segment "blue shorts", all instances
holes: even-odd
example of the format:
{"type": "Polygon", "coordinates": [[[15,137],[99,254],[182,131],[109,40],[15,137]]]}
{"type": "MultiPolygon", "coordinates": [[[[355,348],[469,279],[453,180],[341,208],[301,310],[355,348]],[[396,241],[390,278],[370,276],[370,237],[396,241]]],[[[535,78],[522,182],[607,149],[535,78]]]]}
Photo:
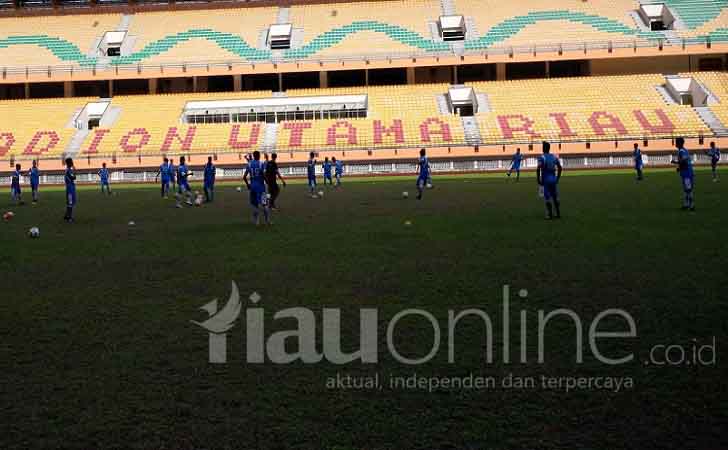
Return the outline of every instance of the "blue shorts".
{"type": "Polygon", "coordinates": [[[558,200],[558,187],[557,183],[544,183],[543,187],[544,193],[544,201],[554,200],[558,200]]]}
{"type": "Polygon", "coordinates": [[[210,189],[214,189],[214,182],[205,182],[203,186],[203,189],[207,190],[210,189]]]}
{"type": "Polygon", "coordinates": [[[109,186],[109,182],[107,181],[101,181],[100,183],[102,187],[105,186],[109,187],[107,186],[109,186]]]}
{"type": "Polygon", "coordinates": [[[20,185],[12,185],[11,188],[11,194],[14,195],[19,195],[21,192],[22,191],[20,185]]]}
{"type": "Polygon", "coordinates": [[[682,184],[684,192],[688,193],[692,191],[694,187],[694,177],[690,176],[691,177],[682,177],[682,184]]]}
{"type": "Polygon", "coordinates": [[[183,181],[185,182],[182,182],[178,185],[179,189],[179,193],[190,192],[191,190],[191,189],[187,181],[183,181]]]}
{"type": "Polygon", "coordinates": [[[512,164],[511,170],[518,172],[520,171],[520,164],[514,164],[513,166],[512,164]]]}
{"type": "Polygon", "coordinates": [[[71,207],[76,205],[77,201],[76,192],[75,186],[74,188],[66,188],[66,192],[67,206],[71,207]]]}
{"type": "Polygon", "coordinates": [[[429,175],[420,175],[417,180],[417,184],[416,182],[417,187],[424,187],[427,183],[429,179],[429,175]]]}
{"type": "Polygon", "coordinates": [[[314,187],[318,184],[316,184],[316,178],[314,177],[310,177],[309,175],[308,182],[309,187],[313,188],[314,187]]]}
{"type": "Polygon", "coordinates": [[[250,204],[254,207],[258,207],[266,204],[265,199],[265,191],[253,190],[251,188],[250,193],[250,204]]]}
{"type": "Polygon", "coordinates": [[[33,191],[37,191],[39,188],[39,183],[37,182],[33,183],[31,183],[31,190],[33,191]]]}
{"type": "Polygon", "coordinates": [[[326,173],[328,174],[324,174],[324,178],[330,180],[332,179],[332,177],[331,173],[326,173]]]}

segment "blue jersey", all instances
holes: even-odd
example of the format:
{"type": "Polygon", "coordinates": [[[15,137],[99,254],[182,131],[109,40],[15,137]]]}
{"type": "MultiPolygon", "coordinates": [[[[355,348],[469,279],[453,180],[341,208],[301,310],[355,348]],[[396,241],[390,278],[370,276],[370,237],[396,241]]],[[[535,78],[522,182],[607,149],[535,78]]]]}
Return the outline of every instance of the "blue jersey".
{"type": "Polygon", "coordinates": [[[204,184],[209,186],[210,185],[214,184],[216,175],[216,170],[215,166],[211,163],[209,163],[205,165],[204,172],[204,184]]]}
{"type": "Polygon", "coordinates": [[[419,177],[422,178],[428,178],[430,174],[430,169],[429,162],[426,156],[422,156],[419,160],[419,177]]]}
{"type": "Polygon", "coordinates": [[[559,159],[555,156],[549,153],[539,156],[538,161],[539,166],[541,169],[541,175],[543,184],[556,184],[558,180],[557,175],[557,168],[560,164],[559,159]]]}
{"type": "Polygon", "coordinates": [[[678,149],[678,168],[681,178],[693,178],[693,172],[692,161],[689,152],[684,148],[678,149]]]}
{"type": "Polygon", "coordinates": [[[107,168],[103,168],[99,170],[98,174],[100,178],[101,184],[108,184],[109,182],[109,172],[107,168]]]}
{"type": "Polygon", "coordinates": [[[707,155],[711,158],[711,162],[713,163],[717,163],[720,159],[720,150],[716,147],[716,148],[712,149],[714,148],[709,149],[707,155]]]}
{"type": "Polygon", "coordinates": [[[182,164],[177,167],[177,174],[178,184],[187,184],[187,178],[189,174],[188,168],[187,168],[186,164],[182,164]]]}
{"type": "Polygon", "coordinates": [[[246,168],[245,173],[250,176],[250,180],[251,191],[256,192],[265,192],[265,186],[263,165],[260,161],[252,160],[246,168]]]}
{"type": "Polygon", "coordinates": [[[64,175],[64,181],[66,188],[66,190],[75,190],[75,182],[76,178],[74,169],[72,168],[67,168],[64,175]]]}
{"type": "Polygon", "coordinates": [[[170,163],[168,166],[168,172],[170,181],[174,182],[176,177],[176,172],[177,170],[174,164],[170,163]]]}
{"type": "Polygon", "coordinates": [[[37,167],[32,167],[34,168],[31,168],[28,174],[29,178],[30,178],[30,182],[32,186],[38,186],[39,184],[39,171],[37,167]]]}
{"type": "Polygon", "coordinates": [[[307,163],[307,175],[309,179],[311,179],[315,178],[315,160],[311,159],[309,159],[307,163]]]}
{"type": "Polygon", "coordinates": [[[324,176],[330,178],[331,176],[331,174],[332,166],[330,162],[324,162],[323,167],[324,176]]]}
{"type": "Polygon", "coordinates": [[[517,153],[513,155],[512,160],[512,168],[515,169],[519,169],[522,161],[523,160],[523,156],[521,153],[517,153]]]}
{"type": "Polygon", "coordinates": [[[341,176],[343,173],[343,162],[337,160],[335,164],[335,171],[336,175],[341,176]]]}
{"type": "Polygon", "coordinates": [[[12,175],[11,184],[12,187],[18,187],[20,186],[20,182],[21,174],[19,170],[15,170],[12,175]]]}
{"type": "Polygon", "coordinates": [[[642,154],[640,149],[638,148],[633,151],[633,156],[634,162],[636,167],[641,167],[643,164],[642,154]]]}
{"type": "Polygon", "coordinates": [[[168,182],[170,178],[170,169],[169,164],[162,164],[161,166],[160,164],[159,172],[161,176],[161,179],[163,183],[168,182]]]}

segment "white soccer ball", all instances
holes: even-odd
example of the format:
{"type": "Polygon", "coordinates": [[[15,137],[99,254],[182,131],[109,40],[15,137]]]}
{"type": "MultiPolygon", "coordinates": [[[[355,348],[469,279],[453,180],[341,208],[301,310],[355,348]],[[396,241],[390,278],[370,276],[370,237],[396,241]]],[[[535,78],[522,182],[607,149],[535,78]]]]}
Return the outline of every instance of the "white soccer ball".
{"type": "Polygon", "coordinates": [[[203,202],[203,200],[202,196],[197,196],[194,203],[196,207],[202,206],[203,202]]]}
{"type": "Polygon", "coordinates": [[[242,192],[242,187],[238,186],[236,189],[237,192],[242,192]]]}
{"type": "Polygon", "coordinates": [[[323,197],[324,195],[324,191],[319,191],[318,194],[319,197],[323,197]]]}
{"type": "Polygon", "coordinates": [[[129,221],[128,224],[128,226],[132,227],[135,226],[135,222],[133,221],[129,221]]]}
{"type": "Polygon", "coordinates": [[[40,236],[40,232],[38,227],[32,227],[31,229],[30,227],[28,234],[30,238],[37,238],[40,236]]]}
{"type": "Polygon", "coordinates": [[[402,197],[406,199],[410,196],[409,195],[407,191],[403,191],[405,192],[402,192],[402,197]]]}
{"type": "Polygon", "coordinates": [[[430,183],[429,183],[426,185],[427,189],[432,189],[433,187],[434,186],[430,183]]]}

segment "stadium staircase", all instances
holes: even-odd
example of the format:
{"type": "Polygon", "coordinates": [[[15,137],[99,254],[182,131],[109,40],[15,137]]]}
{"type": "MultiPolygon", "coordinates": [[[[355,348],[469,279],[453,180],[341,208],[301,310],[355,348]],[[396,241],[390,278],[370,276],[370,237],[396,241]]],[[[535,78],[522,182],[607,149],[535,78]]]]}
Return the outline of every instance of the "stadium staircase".
{"type": "Polygon", "coordinates": [[[68,143],[64,150],[63,157],[75,157],[79,153],[81,148],[87,137],[90,134],[91,130],[85,129],[80,129],[76,131],[76,132],[68,143]]]}
{"type": "Polygon", "coordinates": [[[270,123],[265,125],[262,147],[263,151],[268,152],[272,152],[276,150],[276,144],[278,137],[278,123],[270,123]]]}
{"type": "Polygon", "coordinates": [[[482,140],[477,120],[472,116],[467,117],[461,117],[461,122],[463,127],[465,140],[468,145],[478,145],[482,143],[482,140]]]}
{"type": "Polygon", "coordinates": [[[728,129],[715,114],[709,107],[694,107],[694,109],[698,115],[703,121],[711,130],[715,135],[722,136],[728,136],[728,129]]]}

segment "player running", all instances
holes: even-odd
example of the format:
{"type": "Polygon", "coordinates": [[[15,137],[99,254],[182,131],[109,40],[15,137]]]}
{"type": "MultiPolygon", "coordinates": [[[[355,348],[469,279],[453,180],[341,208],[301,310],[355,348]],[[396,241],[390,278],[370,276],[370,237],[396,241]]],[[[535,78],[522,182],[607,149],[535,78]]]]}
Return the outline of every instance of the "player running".
{"type": "Polygon", "coordinates": [[[31,169],[29,170],[28,175],[30,182],[31,187],[32,199],[33,204],[36,204],[38,202],[39,194],[39,184],[40,174],[37,165],[37,160],[33,160],[31,169]]]}
{"type": "Polygon", "coordinates": [[[266,182],[270,196],[269,206],[271,210],[277,210],[277,206],[276,201],[280,193],[280,188],[277,183],[277,179],[281,181],[284,187],[287,185],[280,173],[277,162],[277,153],[272,153],[270,161],[266,164],[264,172],[266,182]]]}
{"type": "Polygon", "coordinates": [[[66,168],[64,178],[66,197],[66,211],[64,219],[67,223],[74,223],[73,214],[74,208],[77,202],[75,181],[76,179],[74,164],[72,158],[66,158],[65,162],[66,168]]]}
{"type": "Polygon", "coordinates": [[[15,170],[12,174],[11,179],[11,200],[18,205],[25,204],[22,200],[21,179],[22,175],[21,171],[21,167],[20,163],[15,165],[15,170]]]}
{"type": "Polygon", "coordinates": [[[332,165],[328,157],[325,157],[324,164],[323,162],[322,168],[323,166],[323,171],[324,185],[326,185],[328,180],[328,185],[333,185],[332,172],[332,165]]]}
{"type": "Polygon", "coordinates": [[[417,198],[419,201],[422,197],[425,187],[431,183],[431,179],[429,162],[426,156],[426,151],[423,147],[420,151],[420,156],[417,165],[417,169],[418,174],[417,185],[418,193],[417,198]]]}
{"type": "Polygon", "coordinates": [[[156,175],[155,176],[155,183],[161,176],[161,198],[168,198],[169,194],[170,184],[170,177],[169,162],[168,158],[164,157],[163,162],[160,166],[156,175]]]}
{"type": "Polygon", "coordinates": [[[107,195],[111,195],[110,187],[109,182],[110,174],[105,162],[102,164],[102,168],[98,171],[98,175],[100,178],[101,191],[103,195],[103,193],[107,193],[107,195]]]}
{"type": "Polygon", "coordinates": [[[212,202],[214,199],[214,188],[216,176],[216,168],[212,161],[212,157],[208,157],[208,160],[204,168],[204,184],[203,184],[205,195],[205,202],[208,203],[212,202]]]}
{"type": "Polygon", "coordinates": [[[684,138],[680,137],[676,139],[677,157],[672,159],[671,163],[678,165],[677,170],[680,176],[684,193],[684,197],[682,209],[684,210],[695,211],[693,189],[694,191],[694,175],[691,157],[688,151],[684,146],[684,138]]]}
{"type": "Polygon", "coordinates": [[[643,159],[641,150],[638,144],[634,143],[633,155],[633,160],[636,173],[637,177],[637,181],[643,181],[643,159]]]}
{"type": "Polygon", "coordinates": [[[316,175],[315,171],[316,165],[316,161],[314,152],[310,152],[309,159],[307,162],[307,171],[308,183],[310,194],[312,198],[317,198],[316,191],[315,192],[316,186],[316,175]]]}
{"type": "Polygon", "coordinates": [[[344,168],[343,163],[342,161],[338,160],[334,157],[332,157],[332,160],[334,167],[336,182],[335,187],[338,187],[337,188],[341,186],[341,179],[343,175],[344,168]]]}
{"type": "Polygon", "coordinates": [[[520,169],[522,162],[525,159],[521,153],[521,149],[517,147],[516,153],[512,156],[512,160],[511,165],[509,169],[506,174],[510,178],[512,172],[516,171],[516,181],[518,182],[520,179],[520,169]]]}
{"type": "Polygon", "coordinates": [[[243,176],[243,180],[250,193],[250,202],[253,212],[253,222],[256,226],[260,225],[260,216],[261,208],[263,213],[266,224],[270,225],[270,214],[268,210],[264,171],[260,159],[260,151],[253,151],[253,159],[247,165],[243,176]]]}
{"type": "Polygon", "coordinates": [[[560,208],[560,203],[558,189],[558,185],[563,170],[560,160],[554,155],[550,154],[550,143],[543,140],[542,147],[543,155],[538,158],[537,175],[537,182],[539,186],[543,188],[544,199],[546,208],[546,214],[545,218],[550,221],[552,218],[561,219],[560,208]]]}
{"type": "Polygon", "coordinates": [[[716,146],[715,142],[710,142],[710,149],[707,151],[707,155],[710,157],[711,161],[712,178],[713,182],[717,182],[718,178],[717,167],[721,157],[720,150],[716,146]]]}
{"type": "Polygon", "coordinates": [[[176,198],[176,208],[182,208],[181,200],[183,195],[187,198],[185,203],[189,206],[193,206],[192,197],[192,191],[188,182],[188,177],[193,173],[188,168],[185,161],[186,161],[183,155],[180,159],[179,165],[177,168],[177,182],[178,190],[176,198]]]}

